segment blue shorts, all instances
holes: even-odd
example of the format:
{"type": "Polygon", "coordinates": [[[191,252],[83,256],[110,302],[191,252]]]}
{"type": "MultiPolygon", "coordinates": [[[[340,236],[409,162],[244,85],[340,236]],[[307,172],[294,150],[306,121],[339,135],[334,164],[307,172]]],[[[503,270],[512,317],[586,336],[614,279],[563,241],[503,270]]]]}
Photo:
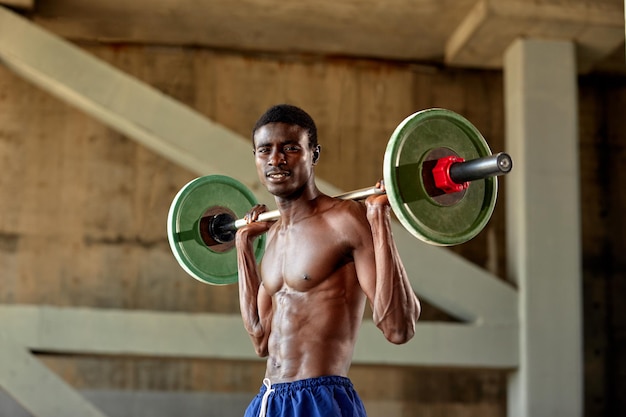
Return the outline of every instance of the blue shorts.
{"type": "MultiPolygon", "coordinates": [[[[365,409],[349,378],[337,376],[323,376],[321,377],[305,379],[287,383],[272,384],[267,398],[266,417],[366,417],[365,409]]],[[[262,409],[263,397],[267,390],[267,386],[263,385],[246,410],[244,417],[258,417],[262,409]]]]}

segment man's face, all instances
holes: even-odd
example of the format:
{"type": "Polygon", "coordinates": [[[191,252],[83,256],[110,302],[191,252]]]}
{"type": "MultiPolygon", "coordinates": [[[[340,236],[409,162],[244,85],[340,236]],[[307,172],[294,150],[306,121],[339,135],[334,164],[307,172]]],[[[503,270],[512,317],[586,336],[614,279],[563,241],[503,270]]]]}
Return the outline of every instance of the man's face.
{"type": "Polygon", "coordinates": [[[313,151],[309,145],[308,131],[300,126],[282,123],[270,123],[259,128],[254,135],[254,145],[255,161],[260,181],[267,188],[269,192],[278,197],[287,198],[302,190],[303,186],[312,178],[313,168],[313,151]]]}

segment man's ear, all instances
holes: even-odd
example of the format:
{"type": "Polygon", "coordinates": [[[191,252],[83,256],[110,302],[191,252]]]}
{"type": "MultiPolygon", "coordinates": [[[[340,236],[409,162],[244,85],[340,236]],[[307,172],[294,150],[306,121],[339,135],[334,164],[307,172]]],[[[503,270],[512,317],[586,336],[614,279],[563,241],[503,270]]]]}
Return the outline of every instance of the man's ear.
{"type": "Polygon", "coordinates": [[[313,151],[313,157],[312,162],[313,160],[313,164],[316,164],[319,158],[321,149],[320,145],[317,145],[313,151]]]}

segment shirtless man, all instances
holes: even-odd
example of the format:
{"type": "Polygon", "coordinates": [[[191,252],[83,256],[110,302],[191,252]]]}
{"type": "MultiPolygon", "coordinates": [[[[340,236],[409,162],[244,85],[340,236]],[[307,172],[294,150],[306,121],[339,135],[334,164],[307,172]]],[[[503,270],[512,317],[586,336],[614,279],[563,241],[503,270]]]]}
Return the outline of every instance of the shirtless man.
{"type": "Polygon", "coordinates": [[[347,376],[367,298],[372,308],[374,321],[391,343],[401,344],[411,339],[420,313],[420,304],[412,289],[392,238],[389,216],[390,208],[386,194],[368,197],[365,203],[333,198],[320,192],[315,184],[314,169],[320,154],[315,124],[308,114],[293,105],[278,105],[268,110],[259,120],[252,131],[256,167],[261,182],[275,198],[281,217],[277,222],[257,222],[258,215],[267,209],[258,204],[246,215],[247,225],[239,229],[236,236],[241,314],[257,354],[268,359],[263,387],[245,412],[245,417],[268,416],[365,416],[364,407],[347,376]],[[255,238],[267,232],[266,250],[260,267],[255,260],[252,244],[255,238]]]}

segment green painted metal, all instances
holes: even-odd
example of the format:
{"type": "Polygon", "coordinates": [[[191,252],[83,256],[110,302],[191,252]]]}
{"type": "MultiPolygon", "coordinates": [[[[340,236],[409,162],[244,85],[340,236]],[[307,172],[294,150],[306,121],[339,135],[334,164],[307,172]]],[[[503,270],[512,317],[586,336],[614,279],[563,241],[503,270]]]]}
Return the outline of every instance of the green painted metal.
{"type": "MultiPolygon", "coordinates": [[[[207,211],[216,207],[223,208],[234,213],[237,218],[242,218],[256,202],[254,195],[240,182],[228,176],[216,175],[210,175],[194,179],[182,188],[174,199],[170,207],[167,223],[167,230],[168,240],[173,253],[179,264],[188,274],[202,282],[217,285],[231,284],[237,282],[237,255],[233,244],[222,245],[211,248],[203,241],[200,232],[200,220],[207,211]]],[[[265,234],[254,241],[254,251],[257,261],[261,259],[265,245],[265,234]]]]}
{"type": "Polygon", "coordinates": [[[485,226],[489,220],[495,207],[497,191],[497,177],[492,177],[471,182],[465,193],[454,204],[444,205],[428,193],[422,173],[427,156],[437,149],[446,149],[467,160],[490,156],[491,152],[487,143],[478,130],[466,119],[454,112],[443,109],[429,109],[415,113],[408,117],[397,127],[388,143],[384,158],[383,170],[387,193],[394,213],[405,228],[419,239],[430,244],[446,246],[464,243],[477,235],[485,226]]]}

